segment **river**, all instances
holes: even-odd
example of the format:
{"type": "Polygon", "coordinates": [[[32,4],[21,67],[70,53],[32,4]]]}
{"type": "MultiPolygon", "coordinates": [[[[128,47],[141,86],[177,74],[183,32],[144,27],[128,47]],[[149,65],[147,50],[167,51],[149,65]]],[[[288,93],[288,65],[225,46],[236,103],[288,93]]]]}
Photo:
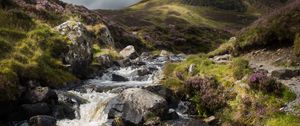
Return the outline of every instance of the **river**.
{"type": "MultiPolygon", "coordinates": [[[[75,99],[71,99],[76,103],[73,108],[77,108],[76,113],[75,111],[76,118],[71,120],[69,119],[59,120],[57,123],[58,126],[92,126],[111,125],[108,119],[108,112],[110,108],[109,103],[110,100],[115,97],[123,90],[129,88],[137,87],[138,88],[153,85],[157,85],[162,74],[162,68],[167,61],[181,61],[185,56],[172,56],[170,57],[158,57],[154,58],[144,57],[139,57],[139,61],[142,61],[141,65],[132,65],[125,67],[114,67],[107,69],[105,73],[101,76],[85,81],[83,86],[79,87],[80,90],[72,90],[62,93],[67,93],[80,98],[86,100],[86,103],[81,104],[75,99]],[[128,81],[124,81],[125,78],[128,81]]],[[[65,97],[59,97],[60,100],[65,97]]]]}

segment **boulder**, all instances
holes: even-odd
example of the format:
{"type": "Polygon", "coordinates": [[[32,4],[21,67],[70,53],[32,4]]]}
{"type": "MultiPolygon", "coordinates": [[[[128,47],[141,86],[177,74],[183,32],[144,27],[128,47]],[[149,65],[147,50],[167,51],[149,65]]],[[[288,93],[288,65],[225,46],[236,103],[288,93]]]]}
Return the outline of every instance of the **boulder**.
{"type": "Polygon", "coordinates": [[[75,112],[75,110],[71,107],[65,104],[61,105],[55,105],[52,109],[52,115],[57,119],[74,119],[76,117],[75,112]]]}
{"type": "Polygon", "coordinates": [[[167,113],[167,104],[166,100],[162,97],[146,90],[137,88],[131,88],[125,90],[117,97],[110,103],[113,103],[112,107],[109,111],[109,117],[112,118],[122,118],[123,121],[128,124],[140,125],[144,123],[145,119],[146,119],[151,115],[161,117],[167,113]]]}
{"type": "Polygon", "coordinates": [[[120,54],[123,58],[128,59],[126,58],[133,59],[137,57],[137,53],[134,46],[130,45],[126,47],[121,51],[120,51],[119,55],[120,54]]]}
{"type": "Polygon", "coordinates": [[[129,81],[128,79],[122,76],[116,74],[112,74],[112,81],[122,82],[129,81]]]}
{"type": "Polygon", "coordinates": [[[226,54],[224,55],[216,56],[211,59],[212,61],[218,64],[224,64],[229,63],[232,56],[230,54],[226,54]]]}
{"type": "Polygon", "coordinates": [[[46,115],[50,114],[50,110],[51,111],[48,105],[49,104],[43,103],[38,103],[34,104],[24,104],[20,106],[23,108],[27,115],[31,116],[38,115],[46,115]]]}
{"type": "Polygon", "coordinates": [[[56,126],[56,121],[57,121],[54,117],[50,116],[43,115],[40,115],[32,117],[29,119],[29,126],[56,126]]]}
{"type": "Polygon", "coordinates": [[[275,70],[271,72],[272,77],[275,77],[281,79],[290,79],[292,78],[300,75],[300,70],[283,69],[279,69],[281,70],[275,70]]]}
{"type": "Polygon", "coordinates": [[[164,57],[172,55],[172,53],[165,50],[162,50],[159,56],[164,57]]]}
{"type": "Polygon", "coordinates": [[[156,86],[151,86],[145,87],[145,89],[162,97],[165,98],[168,103],[168,106],[171,107],[176,107],[179,101],[177,100],[175,96],[176,96],[173,92],[173,91],[161,85],[154,85],[156,86]]]}
{"type": "Polygon", "coordinates": [[[195,74],[196,66],[195,64],[191,64],[188,69],[188,73],[194,75],[195,74]]]}
{"type": "Polygon", "coordinates": [[[37,87],[33,89],[29,89],[24,96],[24,99],[26,103],[28,103],[32,104],[42,102],[54,104],[57,103],[58,98],[56,93],[54,93],[56,92],[47,87],[39,87],[41,86],[37,87]]]}
{"type": "Polygon", "coordinates": [[[118,61],[114,62],[114,65],[122,67],[126,67],[132,65],[132,64],[129,59],[124,59],[120,60],[116,60],[118,61]]]}
{"type": "Polygon", "coordinates": [[[88,32],[86,28],[82,23],[73,21],[67,21],[60,25],[55,28],[59,33],[66,36],[70,39],[70,43],[68,52],[65,54],[64,59],[67,64],[70,64],[71,68],[70,70],[75,74],[79,76],[84,76],[85,71],[92,61],[92,35],[88,32]]]}
{"type": "Polygon", "coordinates": [[[100,64],[101,66],[110,67],[111,66],[113,62],[111,57],[110,56],[106,54],[101,54],[103,55],[100,55],[95,58],[96,62],[100,64]]]}

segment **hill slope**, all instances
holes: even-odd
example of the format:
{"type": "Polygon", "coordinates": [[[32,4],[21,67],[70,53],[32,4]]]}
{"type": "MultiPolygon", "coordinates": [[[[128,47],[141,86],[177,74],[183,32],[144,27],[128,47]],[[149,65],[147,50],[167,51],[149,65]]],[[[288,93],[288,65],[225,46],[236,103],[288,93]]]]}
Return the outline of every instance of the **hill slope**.
{"type": "Polygon", "coordinates": [[[224,39],[228,39],[231,33],[238,30],[252,22],[256,17],[252,15],[234,10],[225,10],[208,6],[196,6],[184,3],[180,1],[158,0],[145,0],[126,9],[117,11],[108,11],[100,10],[99,12],[109,20],[113,21],[118,24],[120,24],[126,29],[133,32],[138,37],[151,49],[165,48],[171,51],[178,52],[192,53],[199,52],[206,52],[218,46],[224,39]]]}

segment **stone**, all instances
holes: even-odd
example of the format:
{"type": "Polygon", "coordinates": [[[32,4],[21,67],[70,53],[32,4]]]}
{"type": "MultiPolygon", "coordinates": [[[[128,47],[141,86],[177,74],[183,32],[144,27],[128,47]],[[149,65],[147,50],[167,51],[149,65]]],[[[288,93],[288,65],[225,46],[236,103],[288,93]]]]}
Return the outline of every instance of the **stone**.
{"type": "Polygon", "coordinates": [[[75,110],[71,107],[67,105],[55,105],[52,109],[52,115],[57,119],[75,119],[76,115],[75,114],[75,110]]]}
{"type": "Polygon", "coordinates": [[[127,59],[133,59],[137,57],[137,53],[134,46],[130,45],[126,47],[121,51],[120,52],[119,54],[124,58],[127,59]]]}
{"type": "Polygon", "coordinates": [[[162,97],[151,92],[143,89],[137,88],[131,88],[125,90],[115,98],[112,103],[113,103],[112,107],[110,110],[110,117],[112,118],[116,118],[121,115],[122,120],[129,124],[139,125],[143,124],[145,120],[149,114],[154,115],[160,117],[166,114],[167,112],[167,104],[166,100],[162,97]],[[113,115],[112,113],[116,113],[116,109],[118,113],[118,114],[113,115]],[[122,106],[119,105],[122,104],[122,106]]]}
{"type": "Polygon", "coordinates": [[[113,63],[112,59],[109,55],[105,54],[101,54],[103,55],[100,55],[95,58],[96,62],[100,64],[101,66],[110,67],[113,63]]]}
{"type": "Polygon", "coordinates": [[[159,117],[152,117],[150,118],[145,120],[145,123],[142,125],[147,126],[156,126],[160,124],[160,122],[161,122],[159,117]]]}
{"type": "Polygon", "coordinates": [[[121,59],[123,60],[118,60],[114,62],[114,65],[122,67],[126,67],[132,65],[132,64],[129,59],[121,59]]]}
{"type": "Polygon", "coordinates": [[[29,126],[56,126],[56,123],[57,121],[54,117],[50,116],[43,115],[40,115],[32,117],[29,119],[29,126]]]}
{"type": "Polygon", "coordinates": [[[53,104],[57,103],[58,98],[56,93],[54,93],[56,92],[47,87],[39,87],[41,86],[37,87],[33,89],[29,89],[29,91],[27,91],[24,97],[25,102],[28,103],[32,103],[30,104],[41,102],[49,103],[53,104]]]}
{"type": "Polygon", "coordinates": [[[168,106],[171,107],[176,107],[178,103],[178,99],[177,101],[175,97],[176,95],[172,92],[173,91],[161,85],[154,85],[156,86],[151,86],[145,87],[145,89],[164,98],[168,102],[168,106]]]}
{"type": "Polygon", "coordinates": [[[122,76],[116,74],[112,74],[112,81],[122,82],[129,81],[128,79],[122,76]]]}
{"type": "Polygon", "coordinates": [[[38,103],[34,104],[24,104],[20,106],[23,108],[27,115],[31,116],[38,115],[46,115],[50,114],[50,110],[51,111],[48,105],[49,104],[43,103],[38,103]]]}
{"type": "Polygon", "coordinates": [[[174,120],[179,119],[179,115],[177,113],[174,109],[169,109],[168,113],[167,114],[164,119],[167,120],[174,120]]]}
{"type": "Polygon", "coordinates": [[[215,116],[211,116],[209,117],[204,119],[203,121],[207,123],[210,123],[216,120],[216,117],[215,116]]]}
{"type": "Polygon", "coordinates": [[[281,79],[290,79],[292,78],[300,75],[300,70],[285,69],[281,69],[279,70],[275,70],[271,72],[272,77],[275,77],[281,79]]]}
{"type": "Polygon", "coordinates": [[[159,56],[162,57],[164,57],[172,55],[172,53],[165,50],[162,50],[159,56]]]}
{"type": "Polygon", "coordinates": [[[62,24],[56,27],[55,29],[61,34],[66,36],[70,39],[70,43],[68,51],[65,55],[64,57],[64,61],[71,66],[71,72],[79,76],[84,76],[87,67],[91,64],[92,60],[92,37],[91,33],[88,32],[86,28],[82,23],[74,21],[67,21],[62,24]]]}
{"type": "Polygon", "coordinates": [[[217,56],[214,57],[214,60],[217,61],[226,60],[230,60],[231,56],[232,55],[226,54],[225,55],[217,56]]]}
{"type": "Polygon", "coordinates": [[[195,64],[191,64],[188,69],[188,73],[193,75],[194,74],[196,69],[196,65],[195,64]]]}

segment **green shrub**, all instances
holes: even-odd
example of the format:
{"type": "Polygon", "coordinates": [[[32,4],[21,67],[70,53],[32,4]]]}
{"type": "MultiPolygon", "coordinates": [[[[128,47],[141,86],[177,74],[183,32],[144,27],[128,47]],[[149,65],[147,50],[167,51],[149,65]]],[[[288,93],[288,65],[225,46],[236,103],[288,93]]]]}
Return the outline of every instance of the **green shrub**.
{"type": "Polygon", "coordinates": [[[300,34],[299,34],[297,35],[296,36],[294,42],[294,54],[298,57],[300,57],[300,34]]]}
{"type": "Polygon", "coordinates": [[[233,60],[232,66],[233,76],[234,78],[239,80],[243,78],[243,77],[251,72],[251,69],[249,65],[249,61],[246,60],[241,58],[237,58],[233,60]]]}

